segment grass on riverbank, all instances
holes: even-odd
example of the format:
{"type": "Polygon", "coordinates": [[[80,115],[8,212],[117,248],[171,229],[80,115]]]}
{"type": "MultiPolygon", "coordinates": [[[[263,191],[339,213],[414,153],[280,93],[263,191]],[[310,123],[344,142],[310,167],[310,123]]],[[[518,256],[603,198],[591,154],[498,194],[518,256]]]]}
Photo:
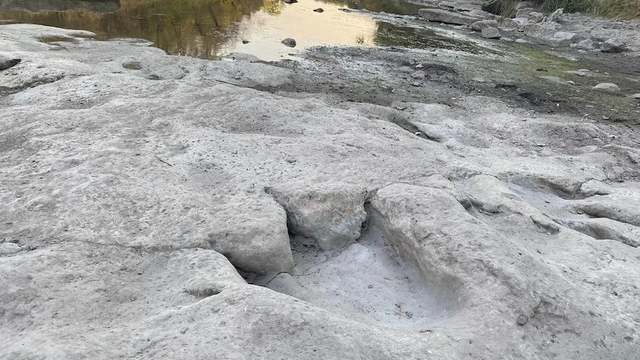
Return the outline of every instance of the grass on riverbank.
{"type": "MultiPolygon", "coordinates": [[[[544,11],[551,12],[559,8],[564,8],[565,12],[579,12],[591,15],[624,19],[640,19],[640,0],[535,0],[544,11]]],[[[511,13],[515,5],[520,0],[501,0],[502,14],[511,13]]]]}
{"type": "Polygon", "coordinates": [[[558,8],[563,8],[569,12],[581,12],[593,15],[599,16],[630,19],[631,18],[640,18],[640,0],[543,0],[541,4],[542,8],[547,11],[552,11],[558,8]]]}

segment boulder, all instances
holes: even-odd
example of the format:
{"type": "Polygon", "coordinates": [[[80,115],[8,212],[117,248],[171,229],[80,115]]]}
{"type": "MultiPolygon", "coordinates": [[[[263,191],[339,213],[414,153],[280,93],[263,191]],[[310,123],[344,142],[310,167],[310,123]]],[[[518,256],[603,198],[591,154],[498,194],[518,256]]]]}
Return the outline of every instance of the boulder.
{"type": "Polygon", "coordinates": [[[527,25],[529,22],[528,18],[524,17],[517,17],[512,20],[517,24],[517,25],[520,29],[521,28],[527,25]]]}
{"type": "Polygon", "coordinates": [[[483,20],[475,22],[470,26],[473,31],[475,31],[479,32],[486,28],[490,27],[494,27],[494,28],[498,27],[498,22],[495,20],[483,20]]]}
{"type": "Polygon", "coordinates": [[[620,92],[620,88],[616,84],[612,83],[600,83],[598,84],[592,88],[595,92],[596,91],[607,93],[616,93],[620,92]]]}
{"type": "Polygon", "coordinates": [[[449,24],[460,25],[470,25],[480,19],[473,17],[441,9],[424,8],[419,10],[418,15],[422,18],[432,22],[436,22],[449,24]]]}
{"type": "Polygon", "coordinates": [[[287,215],[284,209],[271,199],[267,198],[253,198],[237,199],[222,206],[209,209],[216,215],[207,222],[200,224],[203,229],[207,231],[207,240],[211,248],[226,256],[233,265],[244,271],[260,274],[264,274],[276,272],[289,272],[293,267],[293,259],[289,242],[287,223],[287,215]]]}
{"type": "Polygon", "coordinates": [[[279,204],[285,208],[287,215],[289,231],[316,240],[321,250],[333,250],[342,248],[351,242],[359,238],[362,224],[366,219],[367,215],[364,209],[364,203],[368,193],[360,188],[354,188],[343,186],[326,186],[315,188],[311,188],[307,185],[298,187],[292,186],[273,188],[268,188],[267,192],[273,196],[279,204]]]}
{"type": "Polygon", "coordinates": [[[532,22],[537,23],[542,22],[544,19],[544,14],[539,12],[531,12],[527,15],[527,19],[532,22]]]}
{"type": "Polygon", "coordinates": [[[519,24],[512,19],[508,18],[504,18],[499,25],[499,29],[506,31],[516,31],[520,27],[519,24]]]}
{"type": "Polygon", "coordinates": [[[547,17],[547,21],[551,22],[555,22],[559,21],[561,16],[563,13],[563,8],[558,8],[560,9],[557,9],[547,17]]]}
{"type": "Polygon", "coordinates": [[[610,53],[619,53],[624,52],[628,50],[628,47],[626,43],[622,40],[618,38],[610,38],[603,43],[601,44],[601,48],[599,49],[603,52],[610,53]]]}
{"type": "Polygon", "coordinates": [[[493,39],[498,39],[502,36],[501,35],[498,29],[494,27],[489,27],[482,29],[481,34],[482,38],[493,39]]]}

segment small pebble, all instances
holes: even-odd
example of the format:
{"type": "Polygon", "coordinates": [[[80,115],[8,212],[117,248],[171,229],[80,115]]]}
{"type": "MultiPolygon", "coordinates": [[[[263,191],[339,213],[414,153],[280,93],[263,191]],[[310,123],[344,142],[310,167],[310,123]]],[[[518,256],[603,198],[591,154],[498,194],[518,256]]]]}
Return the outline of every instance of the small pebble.
{"type": "Polygon", "coordinates": [[[417,71],[411,74],[411,76],[412,78],[417,79],[424,79],[426,74],[425,73],[424,71],[417,71]]]}
{"type": "Polygon", "coordinates": [[[296,47],[297,44],[295,39],[291,38],[285,38],[285,39],[281,41],[282,44],[289,47],[293,48],[296,47]]]}
{"type": "Polygon", "coordinates": [[[517,324],[521,326],[525,325],[528,321],[529,319],[527,315],[521,314],[519,315],[518,315],[516,320],[517,324]]]}

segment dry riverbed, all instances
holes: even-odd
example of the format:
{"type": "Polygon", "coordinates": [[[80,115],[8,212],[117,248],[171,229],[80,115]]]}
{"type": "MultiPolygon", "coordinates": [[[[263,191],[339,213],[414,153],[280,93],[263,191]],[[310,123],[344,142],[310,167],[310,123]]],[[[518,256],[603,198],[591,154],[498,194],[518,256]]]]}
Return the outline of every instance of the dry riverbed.
{"type": "Polygon", "coordinates": [[[90,33],[30,25],[0,25],[0,54],[8,64],[0,73],[0,347],[0,359],[64,358],[375,359],[584,359],[635,359],[640,345],[640,248],[640,145],[638,141],[638,76],[630,61],[634,53],[600,55],[483,38],[466,30],[407,17],[378,14],[388,19],[387,37],[400,36],[393,48],[315,47],[293,59],[272,63],[245,56],[216,61],[173,56],[134,40],[93,41],[90,33]],[[615,93],[592,90],[596,84],[614,82],[621,88],[615,93]]]}

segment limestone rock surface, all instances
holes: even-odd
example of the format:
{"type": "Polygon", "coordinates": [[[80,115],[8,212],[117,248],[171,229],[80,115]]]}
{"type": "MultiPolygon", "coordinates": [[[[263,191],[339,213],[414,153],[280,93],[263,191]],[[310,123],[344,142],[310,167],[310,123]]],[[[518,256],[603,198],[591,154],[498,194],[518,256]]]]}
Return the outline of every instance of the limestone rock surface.
{"type": "Polygon", "coordinates": [[[359,49],[348,59],[344,48],[313,50],[294,66],[247,61],[210,61],[174,56],[132,40],[92,41],[89,33],[31,25],[0,25],[0,56],[23,61],[0,74],[0,359],[72,358],[369,359],[491,359],[495,358],[634,359],[640,346],[640,289],[638,128],[576,116],[527,111],[491,97],[461,91],[441,102],[431,100],[432,93],[447,93],[468,64],[462,55],[445,64],[448,49],[437,57],[423,50],[359,49]],[[70,37],[65,51],[37,40],[45,35],[70,37]],[[419,79],[421,87],[407,85],[419,79]]]}

